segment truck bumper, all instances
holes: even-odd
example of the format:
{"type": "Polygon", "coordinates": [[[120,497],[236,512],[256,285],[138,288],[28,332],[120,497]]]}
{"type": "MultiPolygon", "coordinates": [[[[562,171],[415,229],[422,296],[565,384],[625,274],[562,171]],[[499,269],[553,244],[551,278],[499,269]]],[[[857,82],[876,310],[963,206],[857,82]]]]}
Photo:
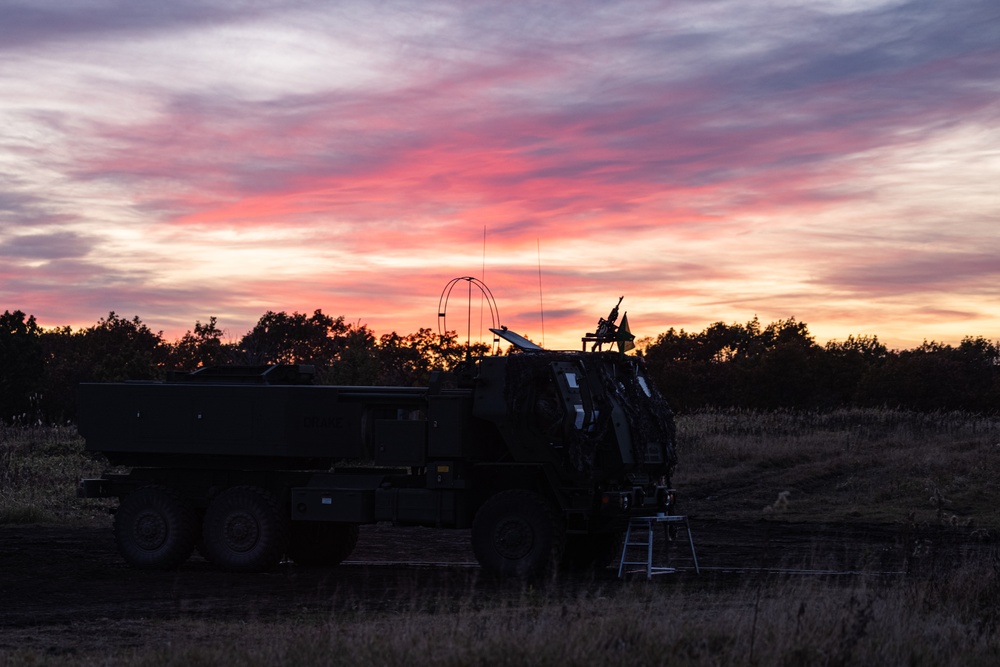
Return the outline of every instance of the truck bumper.
{"type": "Polygon", "coordinates": [[[662,512],[670,512],[675,502],[675,490],[664,487],[656,487],[649,492],[637,487],[631,490],[606,492],[601,495],[601,509],[605,512],[617,512],[623,515],[638,515],[645,514],[651,511],[662,512]]]}

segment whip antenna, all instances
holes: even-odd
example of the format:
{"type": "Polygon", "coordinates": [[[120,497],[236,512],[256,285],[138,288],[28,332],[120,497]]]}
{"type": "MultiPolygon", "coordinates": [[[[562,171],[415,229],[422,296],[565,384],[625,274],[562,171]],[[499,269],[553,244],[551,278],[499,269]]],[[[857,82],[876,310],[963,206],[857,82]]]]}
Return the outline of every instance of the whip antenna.
{"type": "MultiPolygon", "coordinates": [[[[486,233],[487,229],[484,224],[483,235],[483,247],[482,274],[480,279],[485,283],[486,253],[486,233]]],[[[483,327],[483,309],[485,296],[481,291],[480,310],[480,327],[479,338],[482,339],[483,327]]]]}
{"type": "Polygon", "coordinates": [[[544,347],[545,338],[544,321],[544,309],[542,291],[542,277],[540,255],[540,241],[536,236],[536,244],[538,256],[538,270],[539,292],[540,310],[542,347],[544,347]]]}

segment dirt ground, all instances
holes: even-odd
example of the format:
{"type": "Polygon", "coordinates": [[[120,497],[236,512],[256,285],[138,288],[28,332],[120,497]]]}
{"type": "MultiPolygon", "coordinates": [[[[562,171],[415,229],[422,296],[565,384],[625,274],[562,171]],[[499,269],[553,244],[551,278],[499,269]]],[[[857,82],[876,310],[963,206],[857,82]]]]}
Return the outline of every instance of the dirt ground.
{"type": "MultiPolygon", "coordinates": [[[[149,624],[171,619],[255,620],[337,614],[345,610],[401,608],[427,593],[460,599],[476,593],[493,597],[523,594],[523,583],[497,581],[483,575],[472,555],[468,532],[381,525],[363,527],[359,544],[349,561],[336,568],[306,568],[283,562],[275,571],[262,574],[237,574],[222,572],[196,555],[175,572],[146,572],[128,568],[116,552],[110,527],[73,527],[45,525],[0,525],[0,652],[26,648],[56,653],[130,648],[148,640],[149,624]]],[[[633,585],[713,587],[743,585],[748,578],[767,576],[920,576],[996,549],[992,542],[968,530],[864,525],[794,524],[768,520],[744,524],[694,520],[691,526],[702,574],[694,574],[691,551],[683,533],[667,547],[658,541],[657,554],[666,554],[679,573],[656,576],[652,582],[622,583],[617,578],[617,565],[595,573],[567,573],[545,584],[555,596],[589,588],[633,585]]]]}

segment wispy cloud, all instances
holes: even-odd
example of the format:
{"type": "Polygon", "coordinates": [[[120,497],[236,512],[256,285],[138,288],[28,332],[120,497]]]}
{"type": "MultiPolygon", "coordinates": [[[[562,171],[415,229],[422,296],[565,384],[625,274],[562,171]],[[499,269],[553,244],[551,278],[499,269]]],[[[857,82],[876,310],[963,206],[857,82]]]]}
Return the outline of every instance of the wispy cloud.
{"type": "Polygon", "coordinates": [[[47,260],[82,257],[87,255],[93,245],[94,241],[74,232],[58,232],[47,234],[27,234],[15,236],[5,240],[0,240],[0,256],[11,258],[34,260],[47,260]]]}

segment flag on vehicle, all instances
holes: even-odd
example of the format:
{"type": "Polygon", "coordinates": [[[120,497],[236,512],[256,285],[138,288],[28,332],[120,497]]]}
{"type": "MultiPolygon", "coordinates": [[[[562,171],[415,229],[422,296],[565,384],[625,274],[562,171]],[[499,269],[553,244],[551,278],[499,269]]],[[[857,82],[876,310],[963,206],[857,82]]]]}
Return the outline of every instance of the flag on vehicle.
{"type": "Polygon", "coordinates": [[[621,354],[626,354],[624,353],[635,348],[634,341],[635,337],[630,331],[627,318],[627,311],[623,316],[622,320],[616,335],[618,347],[621,354]]]}

